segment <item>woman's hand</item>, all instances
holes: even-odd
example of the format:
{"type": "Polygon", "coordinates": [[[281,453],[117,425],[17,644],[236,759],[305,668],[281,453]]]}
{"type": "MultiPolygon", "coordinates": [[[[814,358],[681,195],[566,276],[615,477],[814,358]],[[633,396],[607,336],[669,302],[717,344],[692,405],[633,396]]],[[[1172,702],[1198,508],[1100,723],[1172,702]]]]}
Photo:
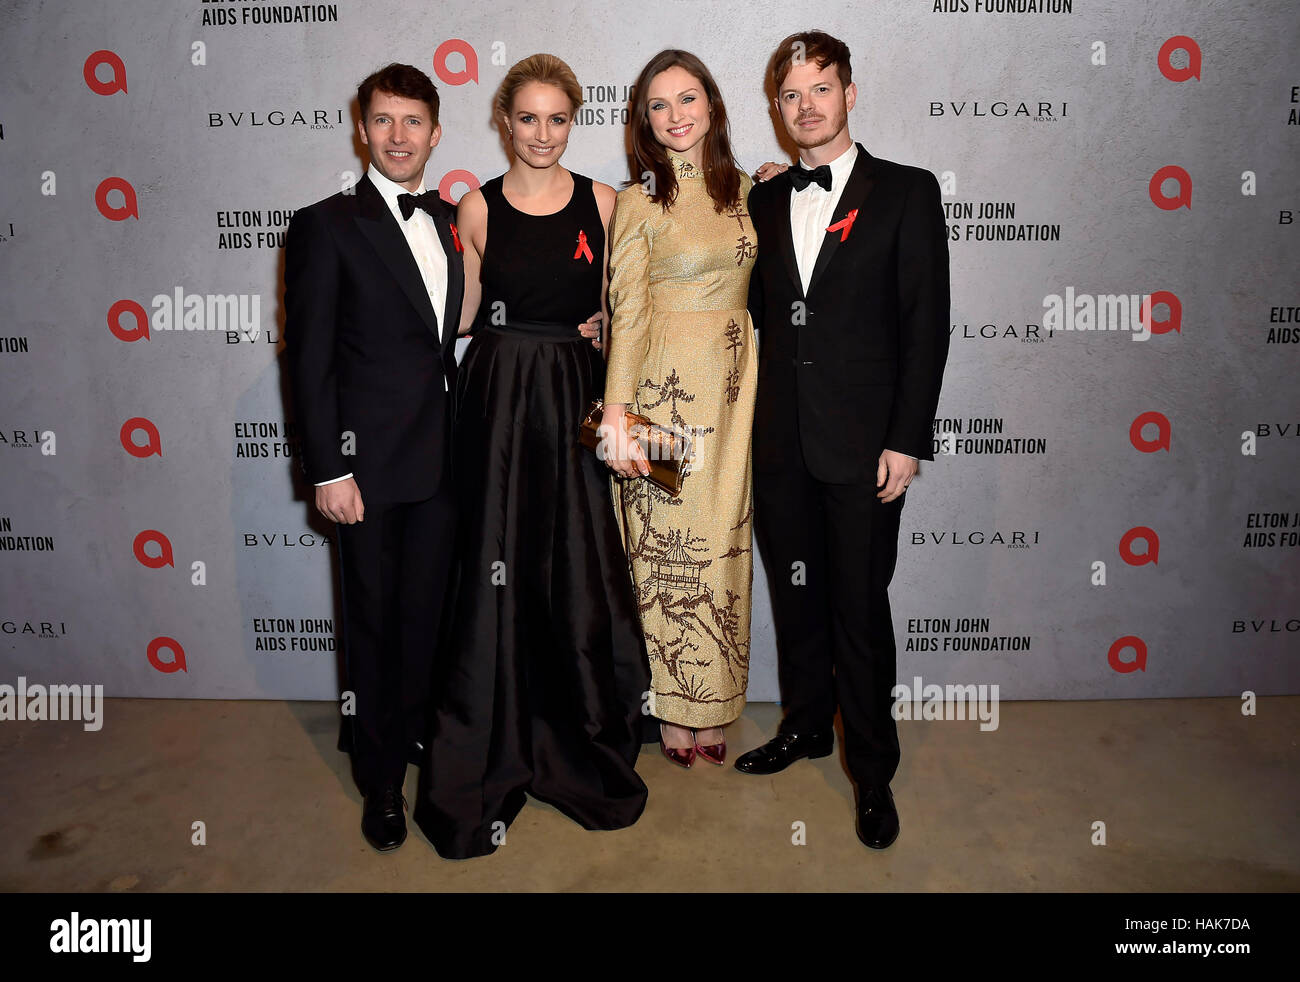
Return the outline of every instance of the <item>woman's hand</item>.
{"type": "Polygon", "coordinates": [[[763,164],[756,172],[753,179],[758,182],[763,182],[771,179],[783,173],[789,168],[789,164],[782,164],[769,161],[763,164]]]}
{"type": "Polygon", "coordinates": [[[578,331],[581,336],[592,340],[593,347],[600,351],[601,341],[605,319],[604,311],[597,311],[582,324],[578,325],[578,331]]]}
{"type": "Polygon", "coordinates": [[[626,406],[622,404],[605,405],[601,423],[597,431],[602,441],[597,449],[598,455],[616,475],[625,478],[644,477],[650,473],[650,468],[640,444],[629,435],[625,416],[626,406]]]}

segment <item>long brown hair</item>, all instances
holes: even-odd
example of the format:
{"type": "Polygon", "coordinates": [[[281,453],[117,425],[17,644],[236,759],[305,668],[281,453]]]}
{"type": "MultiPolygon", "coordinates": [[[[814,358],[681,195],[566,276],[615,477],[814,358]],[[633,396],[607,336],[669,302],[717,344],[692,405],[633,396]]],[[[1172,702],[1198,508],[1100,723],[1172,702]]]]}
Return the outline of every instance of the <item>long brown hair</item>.
{"type": "Polygon", "coordinates": [[[711,112],[709,129],[704,138],[702,161],[707,192],[713,200],[715,210],[719,213],[740,202],[740,176],[731,147],[729,122],[719,89],[713,77],[700,59],[691,53],[677,49],[666,49],[653,57],[641,71],[635,83],[632,98],[632,151],[638,176],[648,172],[653,176],[653,193],[648,197],[666,210],[676,199],[678,188],[677,178],[666,149],[655,137],[648,118],[649,84],[658,74],[672,67],[681,67],[700,82],[711,112]]]}

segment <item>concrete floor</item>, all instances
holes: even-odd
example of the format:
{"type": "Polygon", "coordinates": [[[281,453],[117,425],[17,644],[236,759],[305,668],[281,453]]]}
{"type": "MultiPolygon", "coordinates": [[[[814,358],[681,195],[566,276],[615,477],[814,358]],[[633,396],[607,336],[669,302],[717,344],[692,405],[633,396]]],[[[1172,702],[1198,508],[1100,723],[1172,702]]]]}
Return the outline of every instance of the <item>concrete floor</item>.
{"type": "MultiPolygon", "coordinates": [[[[900,722],[903,761],[893,788],[903,827],[898,841],[885,852],[868,851],[854,837],[851,788],[838,753],[763,779],[701,763],[683,772],[648,744],[638,765],[652,796],[638,825],[618,832],[588,832],[531,798],[495,856],[463,862],[441,861],[415,826],[403,848],[383,856],[369,849],[359,833],[360,804],[345,757],[335,750],[335,704],[109,699],[100,732],[86,732],[76,722],[7,722],[0,726],[0,890],[9,891],[1179,891],[1300,891],[1300,783],[1297,779],[1300,697],[1261,698],[1257,717],[1242,718],[1237,699],[1030,703],[1002,703],[999,730],[981,733],[976,722],[900,722]],[[1093,822],[1106,822],[1107,845],[1091,845],[1093,822]],[[207,845],[190,844],[194,821],[205,822],[207,845]],[[806,827],[806,845],[791,844],[794,822],[806,827]]],[[[778,707],[755,703],[727,733],[733,757],[775,732],[778,707]]],[[[410,799],[417,779],[412,767],[406,787],[410,799]]]]}

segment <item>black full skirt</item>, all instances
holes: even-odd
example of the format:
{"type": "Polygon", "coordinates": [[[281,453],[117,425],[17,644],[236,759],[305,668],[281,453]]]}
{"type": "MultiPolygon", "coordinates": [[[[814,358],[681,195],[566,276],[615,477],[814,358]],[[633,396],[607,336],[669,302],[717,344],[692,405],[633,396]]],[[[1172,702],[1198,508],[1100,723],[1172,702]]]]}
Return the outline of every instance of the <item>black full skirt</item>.
{"type": "Polygon", "coordinates": [[[414,818],[443,858],[467,858],[494,852],[530,793],[589,829],[618,829],[634,824],[646,806],[647,788],[634,769],[643,734],[643,702],[649,686],[649,669],[626,558],[613,511],[607,467],[577,442],[578,427],[590,401],[603,388],[603,363],[587,339],[546,340],[481,330],[470,343],[458,379],[453,461],[459,503],[458,584],[435,674],[431,727],[414,818]]]}

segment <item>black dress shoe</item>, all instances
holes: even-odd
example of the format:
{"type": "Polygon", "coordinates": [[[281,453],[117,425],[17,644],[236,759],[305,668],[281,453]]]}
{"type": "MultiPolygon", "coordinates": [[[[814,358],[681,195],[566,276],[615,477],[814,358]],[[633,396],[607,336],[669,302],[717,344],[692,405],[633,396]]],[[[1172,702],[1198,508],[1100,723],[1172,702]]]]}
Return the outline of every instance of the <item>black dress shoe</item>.
{"type": "Polygon", "coordinates": [[[409,744],[407,752],[407,763],[417,767],[422,766],[424,762],[424,750],[425,746],[423,742],[418,740],[414,740],[409,744]]]}
{"type": "Polygon", "coordinates": [[[734,765],[737,770],[748,774],[765,775],[777,773],[801,758],[819,758],[828,756],[833,750],[833,733],[829,731],[821,733],[781,733],[763,745],[740,756],[734,765]]]}
{"type": "Polygon", "coordinates": [[[365,796],[362,824],[363,836],[377,850],[382,852],[394,850],[403,843],[407,835],[407,830],[404,811],[406,805],[400,785],[394,784],[384,787],[374,794],[365,796]]]}
{"type": "Polygon", "coordinates": [[[899,819],[889,787],[885,786],[867,789],[860,793],[857,806],[856,832],[860,840],[871,849],[884,849],[891,845],[899,834],[899,819]]]}

